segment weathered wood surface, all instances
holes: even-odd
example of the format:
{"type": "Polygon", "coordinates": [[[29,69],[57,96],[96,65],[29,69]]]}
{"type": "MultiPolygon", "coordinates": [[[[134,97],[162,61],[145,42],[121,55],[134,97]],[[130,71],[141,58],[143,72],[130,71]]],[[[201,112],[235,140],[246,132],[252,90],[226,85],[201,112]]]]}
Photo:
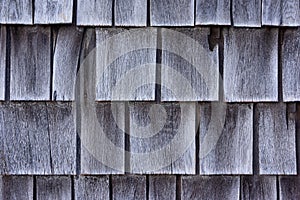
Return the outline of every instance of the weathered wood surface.
{"type": "Polygon", "coordinates": [[[99,199],[104,200],[109,200],[110,195],[109,192],[109,177],[107,176],[80,176],[75,178],[75,200],[80,200],[85,199],[90,200],[94,199],[95,200],[99,199]]]}
{"type": "Polygon", "coordinates": [[[149,200],[156,200],[165,199],[172,200],[176,200],[176,176],[167,176],[159,175],[157,176],[149,176],[149,200]]]}
{"type": "Polygon", "coordinates": [[[300,24],[300,4],[299,0],[261,0],[263,1],[262,14],[262,25],[283,26],[299,26],[300,24]]]}
{"type": "Polygon", "coordinates": [[[150,0],[150,22],[151,26],[193,26],[194,24],[194,0],[163,0],[165,1],[157,0],[150,0]]]}
{"type": "Polygon", "coordinates": [[[297,170],[296,165],[297,162],[296,157],[296,147],[295,140],[296,142],[295,120],[293,116],[296,109],[292,110],[293,105],[288,105],[281,103],[272,104],[260,103],[255,107],[256,111],[255,110],[256,115],[254,121],[256,134],[258,134],[259,150],[259,174],[283,174],[288,175],[293,174],[297,174],[297,170]]]}
{"type": "Polygon", "coordinates": [[[242,200],[246,200],[253,199],[257,200],[264,199],[276,200],[277,198],[276,176],[242,176],[241,179],[241,193],[240,195],[242,200]]]}
{"type": "Polygon", "coordinates": [[[299,101],[300,99],[300,67],[299,69],[300,63],[300,28],[296,29],[289,29],[284,32],[283,40],[282,53],[282,77],[283,97],[283,101],[299,101]]]}
{"type": "Polygon", "coordinates": [[[112,29],[97,28],[96,30],[97,46],[97,52],[96,93],[96,100],[102,101],[119,100],[155,100],[155,85],[156,63],[156,40],[157,33],[156,29],[142,28],[144,29],[133,29],[127,30],[118,28],[112,29]]]}
{"type": "Polygon", "coordinates": [[[33,16],[32,9],[32,5],[33,1],[31,0],[2,0],[0,3],[0,23],[3,24],[31,24],[33,23],[32,18],[33,20],[32,14],[33,16]]]}
{"type": "Polygon", "coordinates": [[[205,199],[214,200],[224,199],[229,200],[238,200],[239,198],[240,182],[240,178],[237,176],[210,176],[212,177],[206,176],[184,176],[182,178],[181,195],[181,199],[200,200],[207,200],[205,199]]]}
{"type": "Polygon", "coordinates": [[[35,10],[34,17],[34,23],[37,24],[54,24],[58,23],[61,24],[72,23],[73,13],[73,0],[59,0],[61,1],[55,0],[35,0],[34,3],[34,12],[35,10]]]}
{"type": "Polygon", "coordinates": [[[233,0],[232,3],[232,12],[233,24],[234,26],[245,27],[261,27],[261,1],[263,0],[233,0]]]}
{"type": "Polygon", "coordinates": [[[296,200],[300,199],[300,177],[298,176],[283,176],[279,177],[279,198],[282,199],[296,200]]]}
{"type": "Polygon", "coordinates": [[[130,119],[130,172],[137,173],[182,174],[195,174],[196,171],[195,166],[195,116],[195,103],[166,103],[162,104],[148,103],[132,103],[129,105],[130,119]]]}
{"type": "Polygon", "coordinates": [[[74,94],[75,90],[75,83],[77,76],[78,63],[79,59],[79,55],[81,47],[81,43],[83,38],[83,28],[78,28],[74,26],[70,27],[71,26],[63,26],[57,31],[54,46],[53,74],[53,90],[52,99],[59,101],[65,101],[74,100],[75,98],[74,94]]]}
{"type": "Polygon", "coordinates": [[[225,101],[230,102],[246,102],[269,101],[278,101],[278,29],[239,29],[231,28],[228,30],[224,30],[224,38],[225,42],[224,53],[224,83],[225,101]]]}
{"type": "Polygon", "coordinates": [[[208,39],[210,32],[209,28],[200,28],[186,29],[179,28],[175,29],[162,29],[162,55],[161,78],[161,97],[162,101],[214,101],[218,100],[219,73],[218,60],[218,45],[214,46],[212,52],[208,39]]]}
{"type": "Polygon", "coordinates": [[[5,98],[5,86],[6,86],[5,82],[6,74],[5,76],[6,70],[6,59],[7,53],[6,55],[7,50],[6,45],[7,34],[7,30],[6,26],[0,26],[0,100],[4,100],[5,98]]]}
{"type": "Polygon", "coordinates": [[[51,200],[55,199],[56,200],[71,200],[72,196],[72,194],[71,177],[67,176],[37,176],[36,179],[36,196],[37,200],[51,200]]]}
{"type": "Polygon", "coordinates": [[[75,162],[76,142],[74,121],[70,104],[34,103],[9,103],[9,104],[0,104],[0,137],[1,141],[0,148],[1,156],[0,167],[1,173],[10,174],[75,174],[75,162]]]}
{"type": "Polygon", "coordinates": [[[114,176],[113,175],[111,185],[112,183],[112,199],[117,200],[121,199],[132,200],[138,199],[141,200],[145,200],[147,199],[146,194],[146,177],[144,176],[127,175],[125,176],[114,176]]]}
{"type": "Polygon", "coordinates": [[[33,177],[31,176],[4,176],[0,177],[0,199],[7,200],[20,200],[18,199],[27,200],[32,200],[34,195],[32,194],[34,193],[33,186],[33,177]]]}
{"type": "Polygon", "coordinates": [[[230,0],[209,0],[211,1],[203,0],[197,0],[196,3],[196,16],[195,24],[198,25],[231,25],[231,19],[230,8],[231,4],[230,0]]]}
{"type": "Polygon", "coordinates": [[[33,100],[37,101],[42,100],[50,100],[50,78],[51,80],[50,71],[51,68],[50,63],[51,48],[50,45],[51,35],[50,27],[42,27],[36,26],[32,27],[21,26],[17,27],[10,27],[11,46],[10,65],[10,100],[33,100]]]}
{"type": "Polygon", "coordinates": [[[84,25],[93,26],[111,26],[112,24],[112,11],[113,1],[109,0],[96,0],[98,1],[92,0],[77,0],[77,25],[84,26],[84,25]]]}
{"type": "Polygon", "coordinates": [[[147,24],[147,0],[116,0],[115,3],[114,11],[115,15],[115,25],[118,26],[146,26],[147,24]]]}
{"type": "Polygon", "coordinates": [[[200,158],[200,174],[210,175],[217,174],[252,174],[253,141],[253,104],[227,104],[225,113],[220,112],[216,113],[216,107],[212,104],[206,103],[204,104],[200,104],[200,135],[199,144],[200,148],[199,152],[200,158]]]}

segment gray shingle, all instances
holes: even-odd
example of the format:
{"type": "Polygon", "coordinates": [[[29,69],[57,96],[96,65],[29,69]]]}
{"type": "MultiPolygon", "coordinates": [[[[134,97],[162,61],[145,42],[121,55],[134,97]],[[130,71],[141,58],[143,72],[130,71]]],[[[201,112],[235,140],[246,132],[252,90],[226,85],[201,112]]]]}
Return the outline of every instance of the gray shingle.
{"type": "Polygon", "coordinates": [[[33,186],[33,177],[31,176],[4,176],[0,177],[0,199],[7,200],[18,200],[20,199],[25,200],[32,200],[34,195],[32,194],[34,193],[33,186]]]}
{"type": "Polygon", "coordinates": [[[279,177],[279,198],[282,199],[296,200],[300,199],[300,177],[298,176],[283,176],[279,177]]]}
{"type": "Polygon", "coordinates": [[[245,27],[260,27],[261,25],[261,0],[233,0],[232,3],[232,12],[233,24],[234,26],[245,27]]]}
{"type": "Polygon", "coordinates": [[[32,24],[33,22],[32,4],[33,0],[2,0],[0,3],[0,23],[5,24],[32,24]]]}
{"type": "Polygon", "coordinates": [[[159,175],[157,176],[149,176],[149,200],[158,200],[165,199],[172,200],[176,200],[176,176],[171,176],[159,175]]]}
{"type": "Polygon", "coordinates": [[[6,59],[7,53],[6,55],[7,50],[6,45],[7,34],[7,30],[6,26],[0,26],[0,100],[4,100],[5,98],[5,80],[6,74],[5,76],[6,70],[6,59]]]}

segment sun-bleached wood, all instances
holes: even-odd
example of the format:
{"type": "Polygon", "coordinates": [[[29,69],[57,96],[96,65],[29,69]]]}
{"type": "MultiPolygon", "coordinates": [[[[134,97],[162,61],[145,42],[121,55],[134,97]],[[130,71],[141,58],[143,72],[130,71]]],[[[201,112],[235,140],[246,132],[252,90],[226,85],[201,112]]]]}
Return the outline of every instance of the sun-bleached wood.
{"type": "Polygon", "coordinates": [[[234,26],[243,27],[261,27],[261,1],[263,0],[233,0],[232,3],[232,14],[233,24],[234,26]]]}
{"type": "Polygon", "coordinates": [[[31,0],[2,0],[0,3],[0,24],[33,24],[33,20],[32,5],[33,1],[31,0]]]}

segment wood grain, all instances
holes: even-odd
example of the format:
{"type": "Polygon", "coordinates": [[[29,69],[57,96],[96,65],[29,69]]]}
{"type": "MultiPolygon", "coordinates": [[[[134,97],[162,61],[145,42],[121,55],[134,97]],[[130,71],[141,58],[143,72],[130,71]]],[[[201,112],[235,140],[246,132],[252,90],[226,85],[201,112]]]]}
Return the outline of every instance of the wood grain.
{"type": "Polygon", "coordinates": [[[132,200],[138,199],[141,200],[145,200],[147,199],[146,194],[146,177],[144,176],[127,175],[125,176],[113,176],[112,179],[112,199],[117,200],[121,199],[132,200]]]}
{"type": "Polygon", "coordinates": [[[74,95],[75,89],[75,83],[77,76],[78,63],[79,59],[79,55],[81,47],[81,43],[83,38],[83,28],[78,28],[73,26],[71,27],[67,26],[63,26],[57,31],[57,35],[55,39],[54,49],[53,78],[53,92],[52,96],[53,100],[62,101],[69,101],[75,99],[74,95]]]}
{"type": "Polygon", "coordinates": [[[33,186],[33,177],[31,176],[3,176],[1,177],[0,178],[0,197],[1,199],[10,200],[18,200],[20,199],[25,200],[29,200],[33,199],[33,191],[34,193],[33,186]]]}
{"type": "MultiPolygon", "coordinates": [[[[284,174],[286,175],[297,174],[296,159],[296,146],[295,142],[296,138],[295,124],[295,120],[292,116],[294,111],[289,108],[287,104],[282,103],[270,104],[264,103],[257,104],[255,114],[256,112],[255,121],[255,130],[258,134],[259,150],[259,174],[284,174]]],[[[289,105],[294,107],[294,105],[289,105]]]]}
{"type": "Polygon", "coordinates": [[[67,176],[37,176],[36,181],[36,196],[37,200],[54,200],[52,199],[59,200],[71,200],[72,194],[71,181],[71,177],[67,176]]]}
{"type": "Polygon", "coordinates": [[[279,179],[279,198],[282,199],[296,200],[300,199],[300,180],[299,176],[280,176],[279,179]]]}
{"type": "Polygon", "coordinates": [[[114,9],[115,11],[115,25],[118,26],[146,26],[147,24],[147,0],[116,0],[114,9]]]}
{"type": "Polygon", "coordinates": [[[157,30],[151,28],[133,29],[127,30],[119,28],[110,29],[96,28],[97,52],[96,93],[96,100],[101,101],[107,101],[114,100],[118,101],[151,100],[155,100],[155,85],[156,63],[156,42],[157,30]]]}
{"type": "Polygon", "coordinates": [[[196,3],[196,19],[195,24],[198,25],[231,25],[231,19],[230,8],[231,4],[230,0],[213,0],[209,1],[205,0],[197,0],[196,3]]]}
{"type": "Polygon", "coordinates": [[[150,22],[151,26],[194,26],[194,0],[166,0],[162,1],[160,0],[150,0],[150,22]]]}
{"type": "Polygon", "coordinates": [[[36,101],[43,100],[50,100],[50,78],[51,80],[50,71],[51,68],[50,63],[50,55],[51,50],[50,43],[51,35],[50,27],[44,27],[36,26],[32,27],[28,26],[18,26],[10,28],[11,45],[10,66],[10,100],[32,100],[36,101]]]}
{"type": "Polygon", "coordinates": [[[149,176],[149,200],[156,200],[165,199],[172,200],[176,200],[176,176],[167,176],[159,175],[157,176],[149,176]]]}
{"type": "Polygon", "coordinates": [[[234,26],[243,27],[261,27],[261,9],[262,11],[261,4],[261,0],[233,0],[232,3],[232,12],[233,24],[234,26]]]}
{"type": "Polygon", "coordinates": [[[284,32],[282,50],[282,77],[283,97],[283,101],[289,101],[291,102],[300,100],[300,79],[299,81],[300,73],[299,65],[300,61],[300,28],[296,28],[298,29],[289,29],[284,32]]]}
{"type": "Polygon", "coordinates": [[[108,176],[80,176],[76,178],[75,179],[75,200],[79,200],[86,199],[90,200],[94,199],[109,200],[109,180],[108,176]]]}
{"type": "Polygon", "coordinates": [[[6,74],[5,76],[6,70],[6,55],[7,57],[6,50],[7,52],[6,44],[7,34],[7,30],[6,26],[0,26],[0,100],[4,100],[5,98],[5,82],[6,74]]]}
{"type": "Polygon", "coordinates": [[[242,176],[241,179],[241,198],[242,200],[255,199],[277,199],[277,191],[276,180],[276,176],[242,176]]]}
{"type": "Polygon", "coordinates": [[[200,174],[210,175],[221,174],[252,174],[253,141],[253,104],[226,104],[226,111],[222,117],[222,112],[216,114],[215,105],[208,103],[204,104],[200,104],[200,140],[199,138],[200,146],[200,174]],[[216,125],[216,120],[223,124],[216,125]]]}
{"type": "Polygon", "coordinates": [[[58,24],[56,23],[63,24],[72,23],[73,5],[73,0],[59,0],[61,1],[53,0],[36,0],[38,1],[34,1],[35,5],[34,22],[36,24],[58,24]]]}
{"type": "Polygon", "coordinates": [[[134,173],[177,174],[195,174],[195,125],[195,103],[166,103],[162,104],[148,103],[133,103],[129,104],[130,120],[130,172],[134,173]]]}
{"type": "Polygon", "coordinates": [[[91,26],[111,26],[112,24],[112,11],[113,1],[109,0],[96,0],[98,1],[92,0],[77,0],[77,25],[82,26],[86,26],[84,25],[91,26]]]}
{"type": "Polygon", "coordinates": [[[218,56],[219,48],[217,43],[212,50],[208,40],[210,33],[209,28],[195,28],[191,29],[187,28],[183,29],[181,27],[176,29],[162,29],[162,55],[161,78],[161,97],[162,101],[214,101],[218,100],[219,73],[218,60],[218,56]]]}
{"type": "Polygon", "coordinates": [[[224,30],[224,38],[225,42],[224,51],[224,83],[225,101],[230,102],[246,102],[269,101],[278,101],[278,29],[241,29],[231,28],[228,30],[224,30]]]}
{"type": "Polygon", "coordinates": [[[3,24],[33,24],[32,1],[33,0],[21,0],[23,1],[17,0],[2,0],[0,3],[0,23],[3,24]]]}
{"type": "Polygon", "coordinates": [[[183,176],[182,178],[181,195],[181,199],[200,200],[207,200],[205,199],[216,200],[222,199],[239,200],[240,178],[236,176],[183,176]]]}

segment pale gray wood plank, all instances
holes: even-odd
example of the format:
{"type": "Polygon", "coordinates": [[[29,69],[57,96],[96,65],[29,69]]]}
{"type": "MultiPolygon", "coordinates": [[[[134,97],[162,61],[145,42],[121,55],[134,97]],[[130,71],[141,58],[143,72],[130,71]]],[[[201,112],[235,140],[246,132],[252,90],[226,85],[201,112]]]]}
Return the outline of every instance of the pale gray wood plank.
{"type": "Polygon", "coordinates": [[[263,25],[282,26],[299,26],[300,24],[300,4],[299,0],[263,0],[263,8],[262,15],[263,13],[262,22],[263,25]]]}
{"type": "Polygon", "coordinates": [[[121,100],[155,100],[155,85],[156,63],[156,48],[157,30],[145,28],[127,30],[118,28],[110,29],[100,28],[96,29],[97,49],[96,93],[96,100],[100,101],[121,100]]]}
{"type": "Polygon", "coordinates": [[[36,179],[36,196],[37,200],[54,200],[52,199],[59,200],[71,200],[72,195],[71,182],[71,177],[67,176],[37,176],[36,179]]]}
{"type": "Polygon", "coordinates": [[[298,176],[280,176],[279,179],[279,198],[282,199],[296,200],[300,199],[300,177],[298,176]]]}
{"type": "Polygon", "coordinates": [[[53,92],[52,96],[54,100],[61,101],[65,101],[74,100],[75,98],[74,94],[75,90],[75,83],[77,76],[77,70],[78,66],[79,56],[83,34],[83,28],[78,28],[74,26],[70,27],[71,26],[64,26],[59,28],[55,42],[53,68],[53,92]]]}
{"type": "Polygon", "coordinates": [[[166,0],[162,1],[160,0],[150,0],[150,22],[151,26],[194,26],[194,0],[166,0]]]}
{"type": "Polygon", "coordinates": [[[116,0],[115,3],[115,25],[118,26],[146,26],[147,24],[147,0],[116,0]]]}
{"type": "Polygon", "coordinates": [[[176,200],[176,176],[167,176],[159,175],[157,176],[149,176],[149,200],[156,200],[165,199],[172,200],[176,200]]]}
{"type": "Polygon", "coordinates": [[[75,200],[83,200],[81,199],[90,200],[99,200],[97,199],[105,200],[109,200],[110,195],[109,192],[109,180],[108,176],[80,176],[76,178],[75,179],[75,200]]]}
{"type": "Polygon", "coordinates": [[[228,30],[224,30],[224,38],[225,42],[224,53],[224,83],[225,101],[230,102],[241,102],[274,101],[278,101],[278,29],[241,29],[231,28],[228,30]]]}
{"type": "Polygon", "coordinates": [[[73,5],[73,0],[59,0],[61,1],[53,0],[37,0],[33,2],[35,3],[34,23],[37,24],[58,24],[56,23],[63,24],[68,24],[72,23],[73,5]]]}
{"type": "Polygon", "coordinates": [[[6,26],[0,26],[0,100],[4,100],[5,98],[5,85],[6,61],[6,55],[7,57],[6,50],[7,52],[6,46],[7,30],[6,26]]]}
{"type": "Polygon", "coordinates": [[[300,61],[300,28],[296,28],[298,29],[287,29],[284,33],[282,51],[282,77],[283,97],[283,101],[299,101],[300,99],[300,79],[299,81],[300,73],[299,65],[300,61]]]}
{"type": "Polygon", "coordinates": [[[37,101],[42,100],[50,100],[50,78],[51,80],[50,71],[51,68],[50,63],[50,55],[51,50],[50,43],[51,35],[50,27],[42,27],[36,26],[32,27],[26,26],[20,27],[10,27],[11,46],[10,65],[10,100],[33,100],[37,101]]]}
{"type": "Polygon", "coordinates": [[[230,8],[231,4],[230,0],[209,0],[211,1],[205,0],[197,0],[196,3],[196,19],[195,24],[198,25],[231,25],[231,19],[230,8]]]}
{"type": "Polygon", "coordinates": [[[153,174],[195,174],[195,133],[195,123],[196,107],[195,103],[168,103],[160,104],[139,102],[141,103],[133,103],[129,104],[130,120],[130,172],[142,174],[148,173],[153,174]]]}
{"type": "Polygon", "coordinates": [[[240,178],[237,176],[183,176],[182,178],[181,195],[181,199],[200,200],[207,200],[205,199],[213,200],[217,200],[221,199],[228,200],[239,200],[240,178]]]}
{"type": "Polygon", "coordinates": [[[261,27],[261,0],[233,0],[232,3],[232,12],[233,24],[234,26],[243,27],[261,27]]]}
{"type": "Polygon", "coordinates": [[[277,198],[276,176],[242,176],[241,179],[241,199],[244,200],[253,199],[258,200],[262,199],[276,200],[277,198]]]}
{"type": "Polygon", "coordinates": [[[77,25],[99,26],[111,26],[112,24],[112,5],[113,1],[109,0],[96,0],[98,1],[92,0],[77,0],[77,25]]]}
{"type": "Polygon", "coordinates": [[[20,199],[25,200],[29,200],[33,199],[33,177],[31,176],[2,176],[0,179],[0,187],[1,185],[0,192],[0,198],[6,200],[18,200],[20,199]]]}
{"type": "Polygon", "coordinates": [[[2,0],[0,3],[0,23],[3,24],[33,24],[32,1],[33,0],[2,0]]]}
{"type": "Polygon", "coordinates": [[[199,144],[200,148],[199,152],[200,156],[200,174],[210,175],[219,174],[252,174],[253,140],[253,104],[227,104],[225,108],[225,112],[216,113],[216,108],[214,104],[206,103],[200,105],[200,133],[199,144]],[[222,123],[220,124],[214,124],[216,123],[222,123]]]}
{"type": "Polygon", "coordinates": [[[138,199],[141,200],[145,200],[147,199],[146,194],[146,177],[144,176],[127,175],[125,176],[113,176],[112,179],[112,199],[117,200],[121,199],[132,200],[138,199]]]}
{"type": "Polygon", "coordinates": [[[178,28],[176,29],[162,29],[162,50],[161,83],[161,97],[162,101],[214,101],[218,100],[219,78],[218,56],[219,48],[217,44],[211,51],[208,39],[210,32],[209,28],[195,28],[191,29],[187,28],[186,29],[178,28]]]}
{"type": "Polygon", "coordinates": [[[261,103],[256,106],[255,126],[255,130],[258,134],[259,150],[259,174],[284,174],[288,175],[293,174],[297,174],[296,159],[296,146],[295,142],[296,138],[295,123],[295,119],[290,115],[293,115],[293,111],[288,108],[287,104],[281,103],[271,104],[261,103]]]}

